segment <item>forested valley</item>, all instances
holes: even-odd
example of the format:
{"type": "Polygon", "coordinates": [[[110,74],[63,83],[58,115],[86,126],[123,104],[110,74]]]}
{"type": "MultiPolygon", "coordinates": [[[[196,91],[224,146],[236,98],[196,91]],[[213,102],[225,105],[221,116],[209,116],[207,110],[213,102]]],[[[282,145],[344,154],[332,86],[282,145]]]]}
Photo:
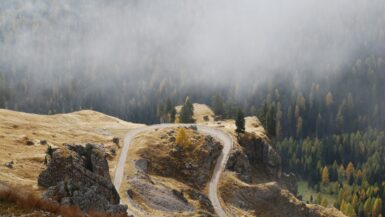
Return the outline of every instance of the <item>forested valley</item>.
{"type": "MultiPolygon", "coordinates": [[[[187,95],[194,102],[208,104],[220,118],[235,118],[240,108],[246,116],[257,115],[274,144],[280,152],[285,172],[293,172],[318,194],[307,199],[308,202],[333,205],[349,216],[376,217],[385,215],[385,28],[385,13],[380,9],[374,10],[375,18],[368,26],[366,16],[344,22],[346,29],[359,29],[352,36],[355,44],[347,60],[337,62],[334,58],[315,57],[311,60],[302,60],[306,53],[294,55],[285,65],[275,63],[275,57],[270,57],[271,67],[256,66],[242,73],[235,68],[222,72],[226,75],[207,73],[204,64],[192,67],[181,60],[177,50],[182,49],[184,43],[158,44],[145,37],[135,43],[144,50],[149,46],[157,46],[157,49],[133,64],[126,65],[124,58],[115,60],[113,65],[90,58],[79,58],[78,49],[67,49],[59,56],[41,41],[33,42],[40,53],[31,67],[23,55],[23,50],[9,54],[10,50],[26,29],[37,32],[44,29],[46,22],[65,22],[67,17],[73,17],[71,10],[59,10],[60,6],[47,3],[52,8],[33,15],[25,11],[15,14],[10,12],[14,5],[5,0],[0,18],[0,108],[44,114],[52,114],[91,109],[115,116],[128,121],[148,124],[159,123],[174,106],[182,104],[187,95]]],[[[321,34],[306,35],[306,31],[299,33],[300,38],[305,38],[305,48],[337,50],[342,42],[321,34]]],[[[83,32],[82,23],[75,23],[63,31],[83,32]]],[[[363,7],[371,8],[376,6],[367,0],[361,2],[363,7]]],[[[72,39],[57,37],[61,46],[66,46],[65,42],[72,39]]],[[[61,33],[54,31],[55,37],[61,33]]]]}

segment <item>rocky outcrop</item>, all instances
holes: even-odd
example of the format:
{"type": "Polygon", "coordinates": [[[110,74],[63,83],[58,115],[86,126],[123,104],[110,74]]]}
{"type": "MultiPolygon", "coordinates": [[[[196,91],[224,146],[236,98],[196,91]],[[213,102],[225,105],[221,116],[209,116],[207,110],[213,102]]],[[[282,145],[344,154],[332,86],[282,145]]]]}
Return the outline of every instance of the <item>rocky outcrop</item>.
{"type": "Polygon", "coordinates": [[[221,196],[227,206],[232,206],[244,211],[253,216],[264,217],[284,217],[288,216],[305,217],[344,217],[346,216],[335,208],[327,208],[316,205],[310,205],[303,202],[296,198],[297,190],[297,181],[294,174],[283,174],[281,171],[281,159],[279,155],[269,143],[268,139],[262,138],[250,133],[238,135],[238,144],[232,152],[227,163],[227,169],[236,172],[236,178],[234,179],[227,177],[220,188],[221,196]]]}
{"type": "Polygon", "coordinates": [[[238,176],[241,180],[245,182],[250,183],[252,182],[252,167],[249,161],[247,156],[243,151],[238,149],[233,149],[235,150],[232,150],[225,168],[229,169],[228,170],[236,172],[238,176]]]}
{"type": "Polygon", "coordinates": [[[252,178],[253,168],[262,168],[267,175],[278,178],[282,177],[281,166],[281,159],[279,155],[269,143],[269,142],[262,138],[250,133],[246,133],[238,135],[238,142],[240,146],[238,149],[234,149],[230,155],[228,162],[226,166],[228,170],[237,172],[240,179],[246,182],[251,182],[252,178]]]}
{"type": "Polygon", "coordinates": [[[297,178],[294,173],[288,173],[290,174],[283,173],[279,181],[280,181],[280,184],[290,191],[292,193],[297,196],[298,191],[298,187],[297,178]]]}
{"type": "Polygon", "coordinates": [[[240,135],[239,140],[239,144],[243,147],[246,154],[251,165],[262,165],[267,173],[270,175],[280,177],[281,175],[281,160],[280,156],[269,143],[269,142],[262,138],[258,137],[253,134],[245,133],[247,134],[240,135]]]}
{"type": "Polygon", "coordinates": [[[193,143],[200,143],[195,145],[192,145],[188,148],[169,142],[169,139],[166,135],[162,140],[166,142],[167,145],[163,145],[164,151],[166,154],[162,155],[158,152],[154,152],[150,149],[145,149],[141,150],[140,155],[142,159],[136,161],[134,166],[138,169],[153,175],[157,175],[176,179],[199,189],[203,188],[206,185],[210,178],[211,172],[215,165],[216,161],[220,154],[223,146],[211,136],[206,136],[198,141],[194,140],[192,136],[193,143]],[[189,150],[193,147],[199,145],[199,148],[195,148],[195,150],[189,150]]]}
{"type": "Polygon", "coordinates": [[[48,165],[47,169],[40,174],[38,180],[38,184],[43,187],[47,187],[48,191],[44,195],[44,199],[56,201],[61,204],[72,205],[78,205],[80,209],[86,212],[91,210],[112,213],[126,213],[127,207],[119,205],[120,197],[111,181],[109,173],[108,163],[105,156],[105,151],[103,145],[94,145],[88,144],[84,147],[79,145],[67,145],[63,148],[54,151],[48,165]]]}

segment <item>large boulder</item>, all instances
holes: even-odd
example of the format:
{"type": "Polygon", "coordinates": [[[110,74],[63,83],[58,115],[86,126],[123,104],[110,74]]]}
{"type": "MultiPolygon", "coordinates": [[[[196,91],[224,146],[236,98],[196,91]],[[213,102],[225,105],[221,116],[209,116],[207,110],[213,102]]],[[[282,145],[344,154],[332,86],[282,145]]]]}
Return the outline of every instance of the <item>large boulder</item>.
{"type": "Polygon", "coordinates": [[[109,173],[108,163],[105,156],[105,151],[103,145],[94,145],[88,144],[84,147],[79,145],[67,145],[63,148],[54,151],[48,165],[47,169],[39,175],[38,182],[40,186],[49,188],[43,198],[54,201],[64,205],[78,205],[83,211],[87,212],[92,210],[96,211],[114,213],[126,213],[127,207],[119,205],[120,199],[119,195],[111,181],[109,173]]]}

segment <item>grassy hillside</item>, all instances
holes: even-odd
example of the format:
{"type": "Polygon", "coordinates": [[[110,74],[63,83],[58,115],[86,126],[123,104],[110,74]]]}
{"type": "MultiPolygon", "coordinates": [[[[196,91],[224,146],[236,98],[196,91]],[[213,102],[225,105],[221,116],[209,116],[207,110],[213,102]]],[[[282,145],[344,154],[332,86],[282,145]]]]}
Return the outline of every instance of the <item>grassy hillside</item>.
{"type": "Polygon", "coordinates": [[[113,172],[117,158],[112,155],[112,149],[115,149],[117,156],[119,153],[119,146],[113,143],[113,137],[120,137],[120,145],[122,145],[123,138],[127,131],[131,129],[143,126],[144,125],[130,123],[90,110],[85,110],[67,114],[47,115],[40,115],[30,114],[1,109],[0,114],[0,181],[9,184],[14,184],[27,186],[38,191],[37,182],[38,175],[45,167],[44,163],[45,155],[48,146],[59,147],[66,143],[74,143],[78,144],[91,143],[103,143],[108,151],[111,155],[110,163],[109,161],[111,176],[113,172]],[[4,165],[10,162],[14,162],[12,168],[5,167],[4,165]]]}

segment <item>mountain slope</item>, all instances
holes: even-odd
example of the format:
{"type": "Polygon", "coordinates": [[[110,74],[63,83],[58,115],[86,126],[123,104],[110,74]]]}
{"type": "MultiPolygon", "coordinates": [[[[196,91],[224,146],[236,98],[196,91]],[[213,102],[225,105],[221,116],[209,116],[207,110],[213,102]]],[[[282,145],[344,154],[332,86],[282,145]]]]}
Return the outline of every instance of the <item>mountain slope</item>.
{"type": "Polygon", "coordinates": [[[48,146],[56,147],[60,147],[65,143],[71,144],[72,143],[80,144],[91,143],[103,143],[110,154],[110,172],[113,171],[117,159],[113,153],[120,154],[119,146],[112,142],[114,137],[122,138],[128,130],[139,127],[144,125],[130,123],[101,113],[89,110],[85,110],[67,114],[47,115],[38,115],[0,109],[0,139],[1,143],[0,160],[0,181],[11,185],[16,184],[20,186],[25,186],[38,192],[37,181],[38,174],[45,168],[44,164],[45,154],[48,146]],[[5,164],[10,166],[6,168],[5,164]]]}

